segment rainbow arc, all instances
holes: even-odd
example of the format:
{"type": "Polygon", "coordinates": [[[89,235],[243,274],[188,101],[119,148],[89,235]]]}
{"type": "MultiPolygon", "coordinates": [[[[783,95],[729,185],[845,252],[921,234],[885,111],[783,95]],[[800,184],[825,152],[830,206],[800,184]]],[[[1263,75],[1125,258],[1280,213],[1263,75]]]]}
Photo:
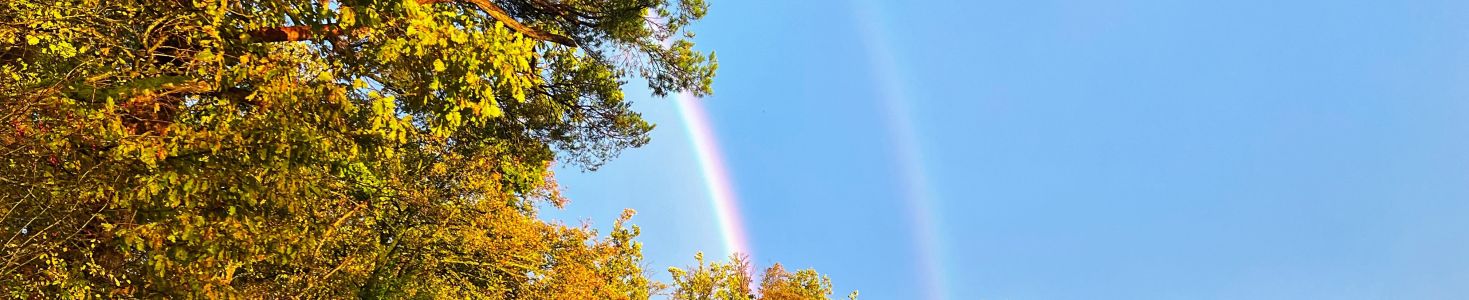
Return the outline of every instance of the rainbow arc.
{"type": "Polygon", "coordinates": [[[727,254],[738,253],[753,256],[740,212],[735,188],[725,163],[709,118],[698,98],[686,93],[680,93],[674,100],[694,148],[697,160],[715,213],[723,243],[727,254]]]}

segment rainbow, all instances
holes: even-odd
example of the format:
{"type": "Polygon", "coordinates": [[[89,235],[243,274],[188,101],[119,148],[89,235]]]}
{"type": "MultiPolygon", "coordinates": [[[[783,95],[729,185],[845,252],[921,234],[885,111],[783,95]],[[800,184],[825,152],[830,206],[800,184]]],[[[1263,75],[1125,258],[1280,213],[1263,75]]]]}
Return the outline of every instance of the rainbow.
{"type": "Polygon", "coordinates": [[[708,117],[698,98],[686,93],[681,93],[675,98],[675,102],[695,151],[697,160],[709,195],[709,199],[714,208],[726,256],[737,253],[753,256],[742,221],[733,185],[723,159],[708,117]]]}
{"type": "MultiPolygon", "coordinates": [[[[870,0],[856,0],[855,9],[869,53],[870,62],[876,74],[890,136],[894,139],[892,144],[899,163],[908,217],[913,223],[911,230],[917,256],[915,265],[920,276],[924,299],[947,299],[946,273],[942,265],[943,252],[940,214],[936,213],[936,208],[924,167],[923,153],[909,109],[906,88],[901,77],[895,55],[888,43],[879,7],[870,0]]],[[[739,253],[753,256],[743,224],[733,186],[707,115],[697,97],[681,92],[674,100],[694,148],[711,203],[714,207],[722,240],[727,254],[739,253]]]]}
{"type": "Polygon", "coordinates": [[[896,55],[887,37],[885,22],[880,13],[882,9],[871,0],[857,0],[854,6],[855,12],[869,56],[869,62],[875,74],[889,132],[897,161],[900,165],[899,174],[903,186],[908,218],[913,223],[910,229],[917,255],[915,265],[920,276],[924,299],[947,299],[946,273],[942,261],[944,256],[943,251],[940,214],[936,213],[937,209],[926,175],[922,148],[909,107],[906,88],[896,55]]]}

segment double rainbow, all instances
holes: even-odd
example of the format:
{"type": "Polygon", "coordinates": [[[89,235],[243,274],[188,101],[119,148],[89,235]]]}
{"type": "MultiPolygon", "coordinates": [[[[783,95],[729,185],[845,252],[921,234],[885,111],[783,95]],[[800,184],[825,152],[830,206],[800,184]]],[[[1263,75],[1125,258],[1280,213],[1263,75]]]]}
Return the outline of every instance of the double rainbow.
{"type": "MultiPolygon", "coordinates": [[[[904,192],[903,201],[908,205],[907,216],[912,223],[911,232],[914,244],[916,273],[920,273],[924,299],[947,299],[947,293],[943,263],[941,223],[924,167],[923,153],[908,103],[907,92],[895,53],[889,43],[880,8],[871,0],[855,0],[854,7],[876,79],[894,152],[900,165],[899,172],[904,192]]],[[[739,209],[735,192],[708,117],[698,98],[688,94],[679,94],[675,101],[696,155],[717,219],[726,253],[739,253],[753,256],[739,209]]]]}

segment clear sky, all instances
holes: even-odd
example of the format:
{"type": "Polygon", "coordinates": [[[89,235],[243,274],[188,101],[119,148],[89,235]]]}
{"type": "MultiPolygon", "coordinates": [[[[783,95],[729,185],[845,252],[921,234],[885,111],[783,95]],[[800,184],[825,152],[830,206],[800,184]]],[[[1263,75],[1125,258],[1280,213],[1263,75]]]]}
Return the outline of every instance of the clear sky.
{"type": "MultiPolygon", "coordinates": [[[[711,0],[710,15],[697,26],[699,48],[716,51],[721,62],[714,95],[701,101],[723,156],[757,264],[815,268],[831,276],[840,295],[857,288],[865,299],[1469,299],[1469,0],[1409,1],[920,0],[711,0]]],[[[634,83],[629,94],[657,127],[652,145],[631,150],[596,173],[562,169],[562,183],[573,201],[565,211],[548,211],[545,217],[607,226],[622,208],[638,209],[649,269],[665,279],[664,266],[691,264],[694,250],[722,256],[727,250],[685,125],[671,99],[653,99],[634,83]]]]}

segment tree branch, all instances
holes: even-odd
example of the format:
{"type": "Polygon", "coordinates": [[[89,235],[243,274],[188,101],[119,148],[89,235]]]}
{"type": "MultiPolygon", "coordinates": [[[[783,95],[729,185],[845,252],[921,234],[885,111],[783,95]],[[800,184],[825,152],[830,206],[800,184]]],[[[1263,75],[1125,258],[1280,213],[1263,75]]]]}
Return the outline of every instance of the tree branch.
{"type": "MultiPolygon", "coordinates": [[[[460,0],[474,4],[490,16],[525,36],[538,40],[547,41],[571,47],[577,47],[576,41],[568,37],[545,32],[532,28],[517,21],[507,12],[502,8],[489,0],[460,0]]],[[[420,3],[425,3],[450,2],[455,0],[419,0],[420,3]]]]}
{"type": "MultiPolygon", "coordinates": [[[[545,41],[576,48],[577,43],[569,37],[550,33],[533,28],[517,21],[505,10],[490,0],[417,0],[419,4],[431,4],[455,2],[469,2],[491,17],[515,31],[527,37],[541,41],[545,41]]],[[[335,24],[325,24],[319,26],[323,29],[315,32],[312,25],[286,26],[282,27],[258,29],[249,32],[253,42],[267,43],[272,42],[291,42],[309,40],[317,36],[324,37],[339,36],[348,33],[335,24]]]]}
{"type": "Polygon", "coordinates": [[[266,28],[254,30],[249,33],[252,41],[253,42],[267,43],[272,42],[292,42],[308,40],[318,35],[325,37],[337,36],[342,34],[343,30],[334,24],[322,25],[323,29],[320,33],[312,30],[312,26],[308,25],[289,26],[272,28],[266,28]]]}

